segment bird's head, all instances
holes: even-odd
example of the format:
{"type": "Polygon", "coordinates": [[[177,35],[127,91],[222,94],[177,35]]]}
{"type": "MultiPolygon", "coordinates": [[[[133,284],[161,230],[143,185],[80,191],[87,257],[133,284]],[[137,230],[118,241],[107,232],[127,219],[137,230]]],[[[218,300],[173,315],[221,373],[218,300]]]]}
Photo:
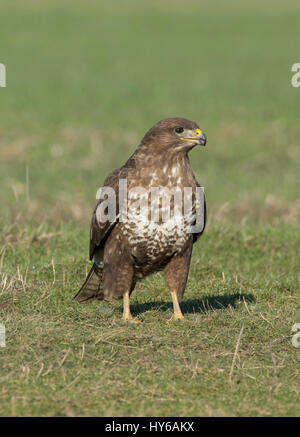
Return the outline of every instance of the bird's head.
{"type": "Polygon", "coordinates": [[[142,140],[141,146],[147,147],[151,147],[152,151],[159,153],[164,151],[173,152],[187,152],[197,145],[205,146],[206,142],[206,137],[202,130],[195,122],[182,118],[167,118],[156,123],[146,134],[142,140]]]}

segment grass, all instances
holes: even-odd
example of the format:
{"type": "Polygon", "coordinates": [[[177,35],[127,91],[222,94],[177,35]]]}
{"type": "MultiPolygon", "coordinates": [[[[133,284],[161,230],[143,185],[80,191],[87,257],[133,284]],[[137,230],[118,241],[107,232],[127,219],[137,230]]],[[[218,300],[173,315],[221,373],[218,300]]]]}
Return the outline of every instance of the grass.
{"type": "Polygon", "coordinates": [[[300,91],[291,87],[291,66],[299,60],[299,4],[295,1],[253,2],[218,2],[216,7],[207,1],[125,2],[64,1],[2,0],[0,7],[0,62],[7,66],[7,88],[0,88],[1,109],[0,136],[0,322],[6,324],[7,348],[0,348],[0,416],[146,415],[151,416],[244,416],[299,415],[299,350],[292,346],[291,326],[300,321],[299,306],[300,205],[298,188],[300,153],[299,103],[300,91]],[[97,190],[108,173],[125,162],[145,132],[158,120],[169,116],[183,116],[197,121],[208,137],[207,148],[190,153],[191,162],[198,179],[205,188],[209,218],[206,232],[194,249],[189,280],[182,307],[186,317],[185,323],[168,323],[172,313],[171,302],[162,274],[154,275],[139,283],[132,297],[132,312],[144,322],[139,327],[121,323],[121,302],[79,305],[71,300],[82,282],[89,267],[88,256],[89,221],[97,190]]]}
{"type": "Polygon", "coordinates": [[[235,415],[297,415],[299,392],[299,352],[291,343],[291,327],[299,319],[299,255],[300,233],[298,228],[283,225],[279,227],[236,226],[232,228],[215,227],[209,231],[195,248],[188,285],[182,306],[186,319],[183,323],[167,322],[173,313],[169,295],[161,273],[138,284],[132,299],[132,313],[144,322],[139,326],[126,325],[120,320],[122,312],[121,303],[96,302],[89,305],[79,305],[71,300],[84,278],[86,262],[86,230],[65,223],[58,229],[47,228],[24,230],[17,227],[3,229],[3,246],[6,250],[3,264],[0,315],[7,328],[7,348],[0,350],[2,357],[1,392],[1,415],[47,415],[51,416],[100,415],[198,416],[235,415]],[[238,338],[243,329],[235,360],[234,354],[238,338]]]}

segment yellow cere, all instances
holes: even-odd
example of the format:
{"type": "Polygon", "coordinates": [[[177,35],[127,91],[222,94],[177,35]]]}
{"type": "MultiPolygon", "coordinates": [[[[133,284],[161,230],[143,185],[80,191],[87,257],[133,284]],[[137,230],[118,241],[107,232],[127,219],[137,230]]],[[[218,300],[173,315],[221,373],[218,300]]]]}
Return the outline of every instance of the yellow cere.
{"type": "Polygon", "coordinates": [[[200,136],[202,134],[202,130],[200,129],[195,129],[195,136],[193,137],[182,137],[179,139],[184,140],[191,140],[195,139],[196,140],[198,136],[200,136]]]}

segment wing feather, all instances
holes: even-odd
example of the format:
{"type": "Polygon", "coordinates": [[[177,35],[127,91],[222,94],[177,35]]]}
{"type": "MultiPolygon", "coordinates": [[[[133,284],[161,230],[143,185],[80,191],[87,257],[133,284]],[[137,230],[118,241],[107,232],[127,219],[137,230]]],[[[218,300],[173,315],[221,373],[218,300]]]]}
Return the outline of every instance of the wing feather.
{"type": "Polygon", "coordinates": [[[98,201],[94,209],[92,216],[90,230],[90,259],[91,261],[95,253],[98,248],[103,247],[106,240],[114,227],[118,221],[119,213],[119,180],[128,178],[128,169],[134,167],[135,163],[133,157],[127,161],[125,165],[109,174],[104,182],[103,187],[110,187],[114,189],[116,196],[116,219],[112,222],[108,220],[104,222],[100,222],[97,217],[97,209],[103,200],[103,199],[98,201]]]}

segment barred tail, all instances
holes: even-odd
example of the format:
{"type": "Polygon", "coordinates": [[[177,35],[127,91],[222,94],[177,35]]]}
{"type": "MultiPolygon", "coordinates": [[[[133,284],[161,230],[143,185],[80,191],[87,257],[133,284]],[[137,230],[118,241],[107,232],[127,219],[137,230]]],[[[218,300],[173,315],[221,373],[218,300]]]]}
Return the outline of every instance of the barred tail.
{"type": "Polygon", "coordinates": [[[103,269],[99,267],[94,263],[83,285],[74,298],[77,302],[82,303],[86,303],[96,299],[103,299],[101,287],[102,278],[103,274],[103,269]]]}

